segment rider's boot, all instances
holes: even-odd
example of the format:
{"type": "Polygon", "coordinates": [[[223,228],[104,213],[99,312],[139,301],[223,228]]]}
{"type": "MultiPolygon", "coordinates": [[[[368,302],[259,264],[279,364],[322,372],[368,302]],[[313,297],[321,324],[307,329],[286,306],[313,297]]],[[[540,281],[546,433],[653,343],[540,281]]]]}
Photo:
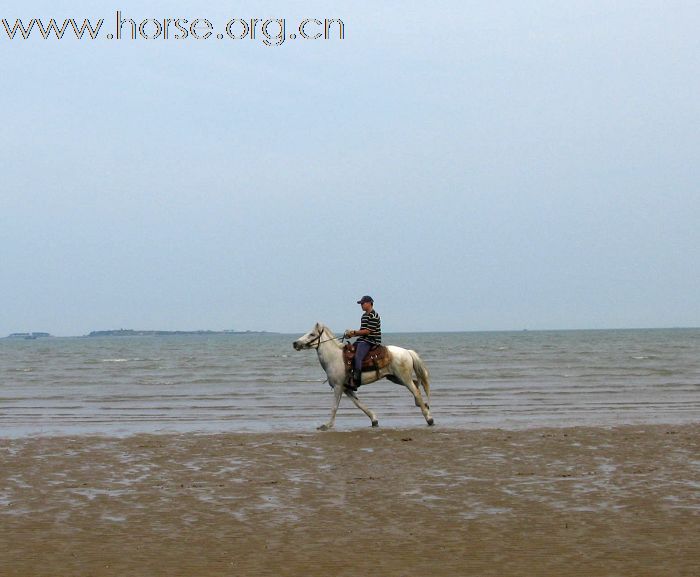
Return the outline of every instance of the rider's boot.
{"type": "Polygon", "coordinates": [[[359,375],[356,375],[355,369],[350,369],[349,375],[348,377],[347,388],[353,391],[357,391],[359,386],[360,380],[359,375]]]}

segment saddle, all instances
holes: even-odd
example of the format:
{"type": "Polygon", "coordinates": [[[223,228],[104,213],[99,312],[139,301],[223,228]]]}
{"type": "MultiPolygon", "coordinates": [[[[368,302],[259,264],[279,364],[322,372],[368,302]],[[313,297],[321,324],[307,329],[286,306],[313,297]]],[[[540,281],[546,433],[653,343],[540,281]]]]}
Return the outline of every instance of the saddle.
{"type": "MultiPolygon", "coordinates": [[[[369,351],[363,360],[362,367],[362,371],[374,371],[379,372],[379,370],[389,365],[391,361],[391,356],[387,347],[380,345],[374,345],[369,351]]],[[[355,344],[346,343],[343,349],[343,358],[347,373],[353,368],[353,363],[356,351],[355,344]]]]}

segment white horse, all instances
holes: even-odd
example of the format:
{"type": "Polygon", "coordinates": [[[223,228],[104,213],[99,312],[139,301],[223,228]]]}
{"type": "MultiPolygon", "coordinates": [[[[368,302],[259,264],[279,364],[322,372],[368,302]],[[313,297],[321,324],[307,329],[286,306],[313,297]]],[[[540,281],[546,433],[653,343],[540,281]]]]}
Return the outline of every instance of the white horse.
{"type": "MultiPolygon", "coordinates": [[[[327,375],[328,381],[334,392],[334,401],[329,422],[318,427],[319,431],[333,428],[341,397],[345,393],[370,419],[373,427],[379,426],[375,413],[361,403],[355,392],[346,386],[347,375],[343,357],[343,348],[336,336],[322,323],[316,323],[312,329],[292,343],[295,350],[316,349],[320,363],[327,375]]],[[[404,386],[414,395],[416,405],[420,408],[427,423],[431,426],[435,423],[429,409],[430,386],[428,370],[416,352],[395,346],[387,346],[391,355],[391,363],[377,373],[375,370],[362,372],[362,381],[363,385],[385,378],[404,386]],[[424,402],[418,385],[423,387],[427,398],[424,402]],[[414,370],[418,380],[413,379],[414,370]]]]}

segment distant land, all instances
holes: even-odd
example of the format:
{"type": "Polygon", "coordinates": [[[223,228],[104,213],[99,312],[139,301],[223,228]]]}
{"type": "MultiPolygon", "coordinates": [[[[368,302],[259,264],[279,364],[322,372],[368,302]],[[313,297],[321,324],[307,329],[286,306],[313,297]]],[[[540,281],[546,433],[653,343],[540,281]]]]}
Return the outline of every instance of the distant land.
{"type": "Polygon", "coordinates": [[[48,333],[44,332],[33,332],[29,333],[12,333],[5,338],[12,339],[19,339],[32,340],[40,338],[47,338],[53,336],[48,333]]]}
{"type": "MultiPolygon", "coordinates": [[[[151,336],[155,337],[164,336],[208,335],[238,335],[261,334],[277,334],[264,331],[252,331],[248,330],[244,331],[227,330],[221,331],[206,330],[188,331],[139,330],[125,329],[117,329],[115,330],[93,331],[88,334],[83,336],[83,338],[98,337],[117,337],[140,336],[151,336]]],[[[13,333],[4,338],[8,339],[27,340],[32,340],[40,338],[53,338],[51,334],[44,332],[33,332],[29,333],[13,333]]]]}
{"type": "Polygon", "coordinates": [[[238,331],[232,330],[216,331],[208,330],[184,331],[141,330],[119,329],[117,330],[95,331],[90,332],[87,337],[123,336],[163,336],[186,335],[221,335],[244,334],[271,334],[264,331],[238,331]]]}

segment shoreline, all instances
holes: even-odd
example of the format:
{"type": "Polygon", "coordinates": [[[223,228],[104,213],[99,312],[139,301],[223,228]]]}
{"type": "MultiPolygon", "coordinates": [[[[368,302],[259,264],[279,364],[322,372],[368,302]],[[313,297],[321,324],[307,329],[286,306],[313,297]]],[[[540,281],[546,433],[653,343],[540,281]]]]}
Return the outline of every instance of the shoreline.
{"type": "MultiPolygon", "coordinates": [[[[185,423],[193,427],[180,429],[156,428],[155,422],[148,427],[139,427],[139,423],[131,423],[131,427],[120,427],[120,422],[112,422],[109,427],[102,426],[94,427],[89,424],[61,425],[53,431],[49,425],[33,426],[9,425],[13,432],[0,431],[0,443],[26,440],[83,439],[127,440],[136,437],[202,437],[239,436],[243,437],[268,436],[274,437],[323,435],[324,433],[339,434],[361,433],[367,430],[378,432],[413,432],[425,430],[436,433],[459,434],[497,432],[516,433],[536,432],[542,430],[609,430],[633,427],[637,428],[650,427],[682,428],[697,425],[700,421],[689,417],[655,420],[644,417],[626,420],[617,419],[595,422],[581,421],[574,424],[548,420],[537,423],[514,419],[505,422],[501,421],[499,426],[491,422],[475,421],[467,425],[458,426],[450,423],[443,425],[439,420],[434,427],[428,427],[419,417],[402,415],[384,418],[375,430],[366,423],[367,419],[346,406],[347,412],[340,414],[333,430],[322,432],[316,427],[325,420],[326,414],[322,413],[313,418],[306,416],[294,429],[281,424],[278,428],[264,429],[250,421],[235,424],[236,429],[226,430],[223,422],[212,422],[209,428],[199,428],[191,423],[185,423]],[[407,424],[410,420],[419,424],[415,426],[407,424]]],[[[179,422],[174,427],[183,426],[179,422]]]]}
{"type": "MultiPolygon", "coordinates": [[[[606,423],[557,424],[551,421],[541,424],[527,424],[515,421],[498,426],[492,426],[488,423],[475,423],[471,426],[440,425],[428,426],[423,422],[417,426],[404,425],[405,419],[399,419],[402,423],[394,425],[386,423],[374,428],[369,425],[357,424],[365,421],[364,417],[355,419],[357,422],[339,423],[331,430],[321,431],[314,425],[315,421],[311,420],[304,426],[292,429],[287,428],[258,430],[242,428],[237,430],[200,429],[170,430],[166,429],[152,430],[114,431],[109,432],[93,430],[88,427],[84,430],[49,432],[44,431],[4,435],[0,430],[0,448],[5,443],[12,443],[25,441],[81,440],[127,441],[139,437],[162,439],[185,437],[219,437],[244,438],[267,437],[283,439],[287,437],[313,437],[325,435],[377,434],[384,433],[448,434],[455,435],[490,433],[537,433],[541,431],[609,431],[628,428],[641,429],[646,427],[676,429],[700,426],[700,422],[692,419],[680,419],[676,421],[653,421],[642,418],[635,421],[621,421],[606,423]]],[[[319,419],[319,423],[325,419],[323,414],[319,419]]],[[[338,416],[339,421],[348,415],[338,416]]],[[[75,429],[80,429],[83,425],[77,425],[75,429]]]]}
{"type": "Polygon", "coordinates": [[[514,430],[492,429],[389,428],[297,433],[142,434],[127,437],[83,436],[0,439],[0,562],[7,576],[226,575],[460,575],[488,576],[533,575],[621,576],[696,575],[700,562],[700,536],[696,530],[700,513],[700,423],[680,425],[635,425],[514,430]]]}

